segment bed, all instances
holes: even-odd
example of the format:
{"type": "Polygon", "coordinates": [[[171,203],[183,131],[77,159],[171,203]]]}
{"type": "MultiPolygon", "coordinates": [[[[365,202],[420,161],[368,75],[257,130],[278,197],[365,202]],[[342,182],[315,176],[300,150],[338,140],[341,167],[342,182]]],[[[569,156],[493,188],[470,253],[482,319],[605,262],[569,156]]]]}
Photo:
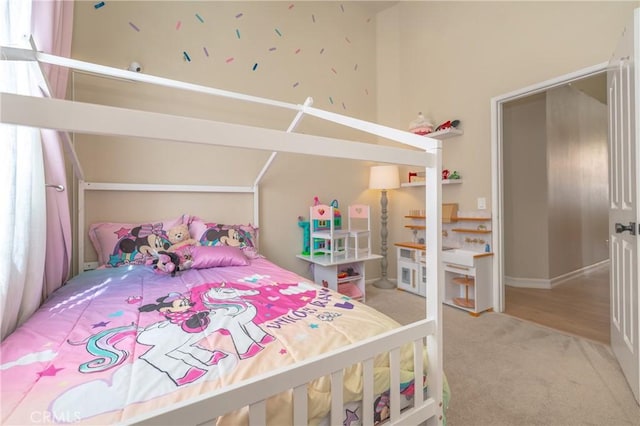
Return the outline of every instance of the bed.
{"type": "MultiPolygon", "coordinates": [[[[218,133],[226,146],[325,156],[424,167],[426,175],[427,246],[428,284],[425,320],[404,327],[365,305],[276,266],[257,252],[226,253],[212,265],[188,269],[175,274],[159,272],[148,260],[82,272],[56,291],[32,318],[2,343],[2,424],[83,422],[88,424],[135,423],[170,424],[374,424],[388,417],[391,424],[442,423],[447,390],[442,364],[442,270],[440,266],[440,141],[412,134],[303,105],[286,105],[299,113],[287,132],[100,105],[1,93],[0,122],[82,133],[129,136],[189,143],[214,144],[207,135],[218,133]],[[294,133],[295,121],[306,114],[408,145],[405,149],[294,133]]],[[[2,59],[41,62],[222,96],[240,95],[25,50],[2,48],[2,59]]],[[[161,189],[195,191],[231,191],[220,187],[195,188],[161,185],[161,189]]],[[[116,185],[117,190],[159,190],[151,185],[116,185]]],[[[104,184],[80,181],[80,201],[86,189],[104,189],[104,184]]],[[[283,106],[277,102],[242,95],[243,100],[283,106]]],[[[259,178],[249,191],[258,201],[259,178]]],[[[81,249],[78,262],[83,270],[85,265],[81,249]]],[[[78,233],[87,230],[81,217],[78,233]]]]}

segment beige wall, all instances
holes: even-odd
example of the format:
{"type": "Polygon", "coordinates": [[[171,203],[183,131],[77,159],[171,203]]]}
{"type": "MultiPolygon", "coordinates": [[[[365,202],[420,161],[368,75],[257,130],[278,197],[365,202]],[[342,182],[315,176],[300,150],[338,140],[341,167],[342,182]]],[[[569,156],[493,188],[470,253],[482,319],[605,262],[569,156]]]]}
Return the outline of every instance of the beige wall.
{"type": "Polygon", "coordinates": [[[505,278],[507,284],[520,286],[549,287],[564,276],[589,267],[607,259],[608,207],[607,108],[602,102],[568,85],[504,104],[503,113],[504,239],[505,278]]]}
{"type": "MultiPolygon", "coordinates": [[[[75,6],[73,58],[124,69],[134,60],[142,64],[142,72],[296,104],[302,104],[309,95],[314,98],[313,106],[375,122],[376,111],[376,40],[375,11],[358,2],[296,2],[253,2],[113,1],[96,10],[92,2],[78,1],[75,6]],[[191,62],[184,60],[183,51],[188,52],[191,62]]],[[[278,264],[308,276],[308,264],[294,257],[302,250],[302,231],[297,224],[298,215],[307,218],[315,195],[325,203],[337,198],[343,208],[354,201],[372,204],[375,217],[379,219],[379,193],[367,190],[369,165],[351,161],[279,154],[261,185],[260,250],[278,264]]],[[[270,153],[196,146],[177,147],[165,142],[115,139],[77,134],[75,144],[89,181],[222,185],[251,185],[270,153]]],[[[286,130],[295,115],[294,111],[253,105],[243,102],[206,96],[74,73],[71,90],[73,99],[168,112],[286,130]]],[[[89,196],[87,222],[165,219],[185,212],[223,223],[246,223],[251,221],[251,202],[246,200],[176,194],[156,196],[101,194],[89,196]]],[[[305,117],[297,131],[373,141],[368,136],[305,117]]],[[[370,276],[377,276],[379,266],[372,261],[370,276]]]]}
{"type": "Polygon", "coordinates": [[[503,107],[503,135],[504,147],[503,151],[504,195],[504,242],[505,276],[510,278],[545,279],[549,278],[549,224],[547,150],[546,99],[545,94],[539,94],[508,103],[503,107]]]}
{"type": "Polygon", "coordinates": [[[640,6],[639,1],[619,2],[608,1],[592,2],[430,2],[402,2],[378,15],[379,26],[400,33],[391,40],[379,43],[378,80],[379,84],[378,117],[382,124],[404,128],[419,110],[438,123],[455,118],[460,119],[465,135],[444,141],[443,163],[446,168],[459,170],[464,181],[463,185],[449,186],[443,190],[443,202],[458,202],[463,210],[475,209],[477,197],[485,197],[491,206],[491,135],[490,98],[609,60],[623,29],[631,18],[633,9],[640,6]]]}
{"type": "MultiPolygon", "coordinates": [[[[640,2],[403,2],[377,13],[381,6],[358,2],[109,2],[97,11],[91,2],[76,2],[72,57],[123,69],[134,59],[143,65],[143,72],[299,104],[312,95],[317,107],[404,129],[420,110],[436,124],[451,119],[461,119],[465,135],[444,142],[444,166],[460,172],[465,183],[444,187],[443,202],[458,202],[462,210],[475,210],[477,197],[485,197],[491,207],[491,156],[489,104],[491,97],[607,60],[624,25],[640,2]],[[191,62],[184,61],[182,51],[189,51],[191,62]],[[195,12],[205,19],[203,24],[195,18],[195,12]]],[[[307,265],[294,257],[301,247],[297,216],[308,216],[308,205],[315,195],[324,200],[339,199],[342,206],[352,201],[368,202],[374,209],[374,247],[378,247],[379,194],[367,189],[367,165],[324,159],[304,160],[298,156],[279,156],[265,178],[262,190],[261,249],[271,260],[303,274],[307,265]]],[[[89,180],[222,184],[250,184],[268,153],[218,151],[214,154],[204,148],[189,149],[188,156],[163,143],[148,144],[137,141],[107,141],[97,137],[79,137],[75,140],[89,180]]],[[[252,107],[245,103],[174,92],[125,82],[105,82],[98,78],[74,74],[73,94],[75,98],[207,117],[283,129],[295,115],[291,111],[252,107]]],[[[218,202],[198,201],[193,208],[171,197],[149,209],[146,201],[123,209],[96,207],[88,220],[112,219],[132,215],[136,218],[163,217],[186,210],[204,216],[223,214],[218,202]]],[[[402,215],[422,201],[425,192],[412,188],[389,192],[389,242],[406,239],[402,215]]],[[[355,132],[343,133],[338,126],[326,126],[306,117],[298,130],[372,140],[355,132]]],[[[395,275],[395,252],[389,252],[389,276],[395,275]]],[[[378,264],[371,263],[368,276],[378,275],[378,264]]],[[[106,207],[125,204],[110,200],[106,207]]]]}
{"type": "Polygon", "coordinates": [[[549,90],[547,94],[547,129],[548,161],[549,269],[548,278],[552,279],[593,265],[608,259],[608,203],[607,106],[569,85],[549,90]]]}

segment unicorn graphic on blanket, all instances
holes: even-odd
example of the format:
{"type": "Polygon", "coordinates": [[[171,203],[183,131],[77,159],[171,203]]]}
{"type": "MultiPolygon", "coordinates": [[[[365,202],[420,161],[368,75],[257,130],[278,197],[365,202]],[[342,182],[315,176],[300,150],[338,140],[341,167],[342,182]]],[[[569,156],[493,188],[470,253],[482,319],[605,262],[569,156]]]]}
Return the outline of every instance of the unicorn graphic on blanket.
{"type": "Polygon", "coordinates": [[[128,351],[116,349],[115,345],[129,335],[136,334],[136,341],[150,348],[138,357],[166,375],[178,386],[194,382],[205,375],[213,368],[219,367],[222,360],[231,354],[216,348],[209,348],[199,342],[207,343],[207,337],[216,332],[230,337],[238,359],[242,360],[254,357],[269,343],[276,339],[265,331],[255,322],[258,312],[256,306],[243,297],[259,295],[259,291],[255,289],[242,289],[223,284],[206,284],[193,288],[188,295],[172,293],[157,299],[155,304],[148,304],[138,308],[142,312],[158,311],[165,319],[140,328],[133,324],[104,331],[93,336],[85,341],[71,344],[86,344],[87,351],[98,358],[82,364],[79,368],[81,372],[103,371],[121,364],[128,357],[128,351]]]}

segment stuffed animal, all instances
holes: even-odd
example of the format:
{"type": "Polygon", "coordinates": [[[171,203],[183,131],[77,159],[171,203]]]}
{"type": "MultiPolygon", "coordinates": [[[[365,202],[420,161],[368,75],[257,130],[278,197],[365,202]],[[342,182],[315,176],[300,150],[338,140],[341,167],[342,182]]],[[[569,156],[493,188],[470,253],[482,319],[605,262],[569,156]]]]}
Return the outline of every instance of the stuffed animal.
{"type": "Polygon", "coordinates": [[[181,270],[180,264],[180,260],[179,256],[175,253],[166,251],[159,251],[156,258],[152,261],[155,270],[175,276],[177,272],[181,270]]]}
{"type": "Polygon", "coordinates": [[[168,230],[167,235],[171,245],[166,251],[173,252],[179,248],[186,246],[193,245],[199,245],[198,241],[192,238],[191,237],[189,232],[188,225],[182,224],[174,227],[168,230]]]}

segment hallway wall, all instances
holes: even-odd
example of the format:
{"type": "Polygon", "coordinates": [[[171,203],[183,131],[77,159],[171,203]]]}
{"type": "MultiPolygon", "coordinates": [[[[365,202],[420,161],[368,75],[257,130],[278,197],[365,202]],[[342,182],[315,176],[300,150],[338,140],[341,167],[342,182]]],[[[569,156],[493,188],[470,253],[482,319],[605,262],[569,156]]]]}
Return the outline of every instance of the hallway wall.
{"type": "Polygon", "coordinates": [[[570,275],[608,259],[607,237],[608,193],[607,125],[606,105],[568,85],[506,104],[504,108],[504,144],[503,148],[505,241],[505,279],[507,284],[515,286],[549,288],[570,275]]]}

